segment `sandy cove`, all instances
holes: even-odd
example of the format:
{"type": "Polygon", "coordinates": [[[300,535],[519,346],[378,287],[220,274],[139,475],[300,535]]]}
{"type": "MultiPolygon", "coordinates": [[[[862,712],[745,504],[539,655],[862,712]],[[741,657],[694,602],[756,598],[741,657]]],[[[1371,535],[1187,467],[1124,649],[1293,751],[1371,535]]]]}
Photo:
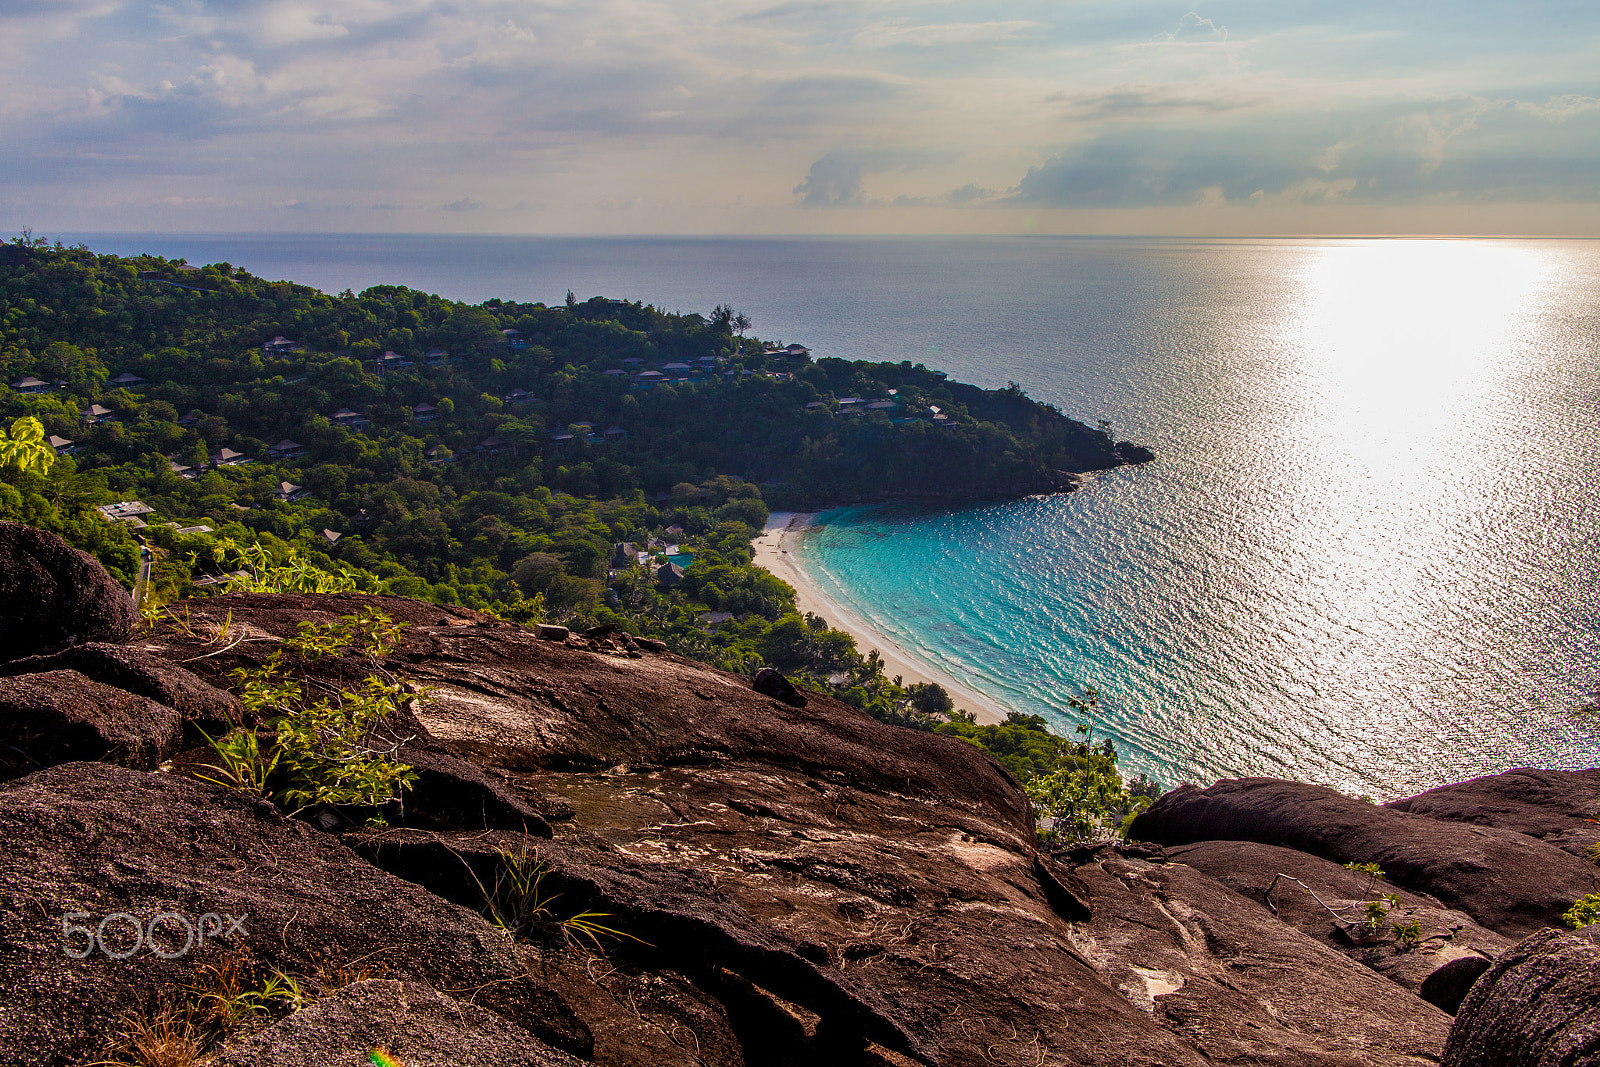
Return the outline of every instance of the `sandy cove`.
{"type": "Polygon", "coordinates": [[[886,678],[900,676],[906,685],[920,682],[936,682],[948,691],[958,707],[973,712],[979,723],[997,723],[1005,720],[1005,709],[875,630],[858,617],[827,596],[798,562],[794,551],[800,540],[812,526],[816,513],[773,512],[761,535],[753,542],[755,564],[774,574],[796,590],[796,604],[801,613],[813,613],[826,619],[831,626],[851,634],[863,654],[874,648],[878,650],[886,678]]]}

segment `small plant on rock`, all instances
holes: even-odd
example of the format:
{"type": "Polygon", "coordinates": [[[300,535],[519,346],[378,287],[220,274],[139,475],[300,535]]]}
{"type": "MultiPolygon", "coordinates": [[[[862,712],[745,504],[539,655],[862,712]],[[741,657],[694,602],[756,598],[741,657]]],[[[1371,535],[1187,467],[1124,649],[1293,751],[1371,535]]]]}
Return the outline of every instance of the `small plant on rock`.
{"type": "Polygon", "coordinates": [[[1571,928],[1580,929],[1600,922],[1600,893],[1592,893],[1578,899],[1571,908],[1563,914],[1562,919],[1571,928]]]}
{"type": "Polygon", "coordinates": [[[531,848],[524,846],[515,850],[503,847],[497,850],[499,863],[492,889],[479,885],[490,921],[515,936],[527,938],[559,932],[570,943],[586,938],[599,951],[602,937],[639,939],[598,921],[609,916],[608,912],[582,911],[565,918],[558,918],[553,906],[560,895],[546,890],[544,883],[549,873],[548,868],[531,848]]]}
{"type": "Polygon", "coordinates": [[[219,741],[200,731],[219,759],[219,764],[202,765],[201,769],[213,772],[215,776],[197,775],[204,780],[229,787],[253,797],[265,799],[270,796],[268,781],[275,770],[282,754],[277,751],[263,751],[257,734],[254,730],[241,728],[230,732],[219,741]]]}
{"type": "Polygon", "coordinates": [[[1405,923],[1395,922],[1391,924],[1392,931],[1397,941],[1403,949],[1408,951],[1417,947],[1421,940],[1421,926],[1418,920],[1414,919],[1405,923]]]}
{"type": "MultiPolygon", "coordinates": [[[[374,608],[326,624],[302,622],[294,635],[260,665],[234,671],[246,717],[271,731],[271,740],[264,744],[256,728],[238,728],[219,740],[206,737],[219,761],[202,769],[214,773],[200,777],[279,804],[292,815],[319,806],[379,809],[399,800],[417,779],[413,768],[398,760],[398,751],[410,738],[397,735],[393,724],[401,708],[421,692],[377,667],[360,686],[335,690],[295,667],[355,652],[374,658],[398,648],[403,626],[374,608]]],[[[382,825],[382,814],[374,814],[368,821],[382,825]]]]}
{"type": "Polygon", "coordinates": [[[90,1067],[196,1067],[204,1047],[204,1036],[184,1008],[163,1004],[148,1014],[131,1013],[121,1018],[121,1031],[108,1039],[105,1049],[110,1058],[94,1062],[90,1067]]]}
{"type": "MultiPolygon", "coordinates": [[[[1076,728],[1081,741],[1065,745],[1054,770],[1028,778],[1023,786],[1040,822],[1050,820],[1054,827],[1039,834],[1046,840],[1081,840],[1114,835],[1131,816],[1150,804],[1149,797],[1130,795],[1117,768],[1117,752],[1109,739],[1095,746],[1090,727],[1082,723],[1076,728]]],[[[1099,714],[1098,691],[1087,686],[1079,695],[1068,697],[1069,706],[1075,711],[1089,715],[1099,714]]]]}
{"type": "MultiPolygon", "coordinates": [[[[1266,890],[1265,903],[1276,915],[1278,908],[1273,902],[1272,893],[1280,881],[1294,882],[1334,918],[1351,938],[1363,940],[1381,934],[1389,912],[1401,906],[1398,896],[1394,892],[1373,896],[1375,886],[1385,878],[1385,872],[1375,863],[1351,863],[1344,864],[1347,870],[1369,876],[1359,899],[1337,908],[1325,901],[1300,879],[1283,873],[1276,874],[1266,890]]],[[[1420,940],[1420,925],[1414,922],[1404,926],[1408,930],[1416,926],[1416,935],[1420,940]]],[[[1393,924],[1396,936],[1401,937],[1401,924],[1393,924]]]]}

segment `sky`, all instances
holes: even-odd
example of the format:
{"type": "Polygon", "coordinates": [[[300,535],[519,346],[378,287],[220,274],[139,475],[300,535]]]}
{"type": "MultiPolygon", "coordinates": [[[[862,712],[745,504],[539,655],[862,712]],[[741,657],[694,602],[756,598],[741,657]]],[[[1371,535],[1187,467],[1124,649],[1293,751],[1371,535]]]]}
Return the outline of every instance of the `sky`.
{"type": "Polygon", "coordinates": [[[897,0],[343,0],[335,5],[286,0],[0,0],[0,231],[144,232],[763,233],[1511,234],[1600,236],[1600,5],[1594,1],[1236,0],[1229,2],[897,0]]]}

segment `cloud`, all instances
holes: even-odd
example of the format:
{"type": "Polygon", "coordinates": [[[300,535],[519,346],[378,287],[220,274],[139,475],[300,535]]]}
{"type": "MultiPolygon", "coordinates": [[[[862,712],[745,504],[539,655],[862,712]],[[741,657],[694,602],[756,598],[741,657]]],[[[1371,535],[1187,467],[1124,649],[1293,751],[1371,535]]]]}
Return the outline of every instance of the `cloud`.
{"type": "Polygon", "coordinates": [[[1561,106],[1570,116],[1559,125],[1517,101],[1461,97],[1354,115],[1282,115],[1219,128],[1117,127],[1089,138],[1028,169],[1005,202],[1067,208],[1124,208],[1228,203],[1270,204],[1545,201],[1595,202],[1600,193],[1600,108],[1561,106]]]}
{"type": "Polygon", "coordinates": [[[793,190],[799,204],[806,207],[853,207],[866,206],[863,184],[864,177],[869,174],[908,170],[948,157],[948,154],[918,150],[878,150],[836,149],[814,162],[807,175],[793,190]]]}
{"type": "Polygon", "coordinates": [[[966,205],[981,202],[994,197],[994,192],[975,183],[969,183],[944,194],[944,200],[951,205],[966,205]]]}
{"type": "MultiPolygon", "coordinates": [[[[144,204],[178,196],[194,227],[266,228],[325,222],[346,201],[373,227],[604,228],[602,201],[618,227],[791,229],[796,208],[889,205],[981,210],[1007,205],[1355,204],[1593,197],[1600,144],[1600,94],[1593,71],[1594,34],[1552,5],[1487,7],[1459,20],[1379,0],[1166,8],[1098,0],[1004,8],[983,0],[559,0],[354,0],[332,5],[300,0],[0,0],[0,194],[8,204],[44,204],[87,222],[88,205],[106,205],[95,225],[129,229],[144,204]],[[446,211],[438,197],[465,184],[476,190],[475,211],[446,211]],[[299,216],[267,205],[308,200],[299,216]]],[[[811,214],[805,226],[855,228],[866,216],[811,214]]]]}
{"type": "Polygon", "coordinates": [[[1211,43],[1225,41],[1229,38],[1227,29],[1191,10],[1182,17],[1176,29],[1158,34],[1157,39],[1169,42],[1194,42],[1211,43]]]}
{"type": "Polygon", "coordinates": [[[1012,40],[1038,28],[1039,23],[1027,20],[1000,20],[979,22],[929,24],[914,24],[904,18],[890,22],[880,22],[869,25],[855,34],[853,43],[863,47],[876,48],[899,47],[950,47],[1012,40]]]}
{"type": "Polygon", "coordinates": [[[440,210],[461,213],[478,211],[485,206],[482,202],[469,197],[464,197],[460,199],[440,205],[440,210]]]}
{"type": "Polygon", "coordinates": [[[1124,85],[1103,91],[1070,93],[1058,92],[1045,97],[1046,103],[1064,103],[1074,118],[1080,120],[1120,119],[1144,121],[1176,113],[1218,114],[1261,105],[1265,100],[1258,94],[1246,95],[1231,87],[1219,87],[1209,90],[1199,86],[1124,85]]]}

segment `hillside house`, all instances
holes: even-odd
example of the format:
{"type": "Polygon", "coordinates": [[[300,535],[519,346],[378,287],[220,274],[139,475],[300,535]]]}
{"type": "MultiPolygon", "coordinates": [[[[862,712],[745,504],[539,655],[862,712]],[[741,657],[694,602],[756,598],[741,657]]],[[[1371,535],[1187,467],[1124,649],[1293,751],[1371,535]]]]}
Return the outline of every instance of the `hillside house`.
{"type": "Polygon", "coordinates": [[[447,364],[451,361],[450,355],[447,351],[437,348],[433,348],[424,353],[423,359],[425,364],[429,366],[437,366],[447,364]]]}
{"type": "Polygon", "coordinates": [[[550,448],[557,450],[564,450],[570,447],[576,439],[574,434],[561,431],[552,431],[548,436],[548,444],[550,448]]]}
{"type": "Polygon", "coordinates": [[[129,388],[146,383],[146,379],[131,373],[123,373],[110,381],[110,384],[116,386],[124,388],[129,388]]]}
{"type": "Polygon", "coordinates": [[[619,368],[612,368],[602,372],[602,376],[613,377],[625,377],[628,372],[619,368]]]}
{"type": "Polygon", "coordinates": [[[300,500],[307,496],[309,491],[303,487],[286,481],[281,481],[273,494],[278,501],[288,503],[300,500]]]}
{"type": "Polygon", "coordinates": [[[169,457],[169,470],[173,473],[186,480],[195,480],[199,472],[193,467],[178,461],[169,457]]]}
{"type": "Polygon", "coordinates": [[[91,425],[99,425],[116,421],[114,411],[99,404],[93,404],[81,413],[86,422],[91,425]]]}
{"type": "Polygon", "coordinates": [[[57,435],[51,435],[45,440],[57,455],[68,455],[78,450],[73,440],[64,438],[57,435]]]}
{"type": "Polygon", "coordinates": [[[504,403],[515,405],[519,405],[529,403],[536,399],[534,395],[525,389],[518,387],[513,389],[502,398],[504,403]]]}
{"type": "Polygon", "coordinates": [[[603,440],[609,443],[615,443],[624,440],[629,436],[627,431],[618,425],[612,425],[603,431],[603,440]]]}
{"type": "Polygon", "coordinates": [[[211,465],[215,468],[226,466],[240,466],[252,462],[249,458],[234,450],[227,448],[223,448],[210,457],[211,465]]]}
{"type": "Polygon", "coordinates": [[[358,413],[348,408],[342,408],[331,417],[334,424],[351,428],[356,428],[368,425],[368,420],[358,413]]]}
{"type": "Polygon", "coordinates": [[[271,459],[290,460],[304,458],[309,454],[307,449],[298,442],[288,439],[283,439],[268,449],[267,454],[271,459]]]}
{"type": "Polygon", "coordinates": [[[337,544],[342,535],[341,533],[327,529],[323,529],[320,534],[326,542],[331,546],[337,544]]]}
{"type": "Polygon", "coordinates": [[[49,383],[32,376],[28,376],[10,385],[15,392],[26,394],[36,394],[49,391],[51,387],[49,383]]]}
{"type": "Polygon", "coordinates": [[[669,589],[678,585],[684,577],[684,570],[675,564],[669,562],[660,567],[655,573],[656,582],[661,589],[669,589]]]}
{"type": "Polygon", "coordinates": [[[474,453],[490,456],[495,456],[510,446],[505,440],[497,436],[492,436],[479,442],[473,449],[474,453]]]}
{"type": "Polygon", "coordinates": [[[136,528],[143,528],[146,524],[140,516],[152,514],[155,509],[139,501],[134,500],[96,506],[96,510],[108,521],[125,523],[136,528]]]}
{"type": "Polygon", "coordinates": [[[412,410],[412,418],[414,422],[424,423],[433,421],[437,416],[437,409],[432,405],[424,402],[414,406],[412,410]]]}
{"type": "Polygon", "coordinates": [[[412,361],[391,350],[385,352],[374,361],[378,373],[382,374],[391,370],[411,366],[412,361]]]}
{"type": "Polygon", "coordinates": [[[282,335],[278,335],[261,346],[262,353],[269,356],[282,356],[303,351],[302,346],[282,335]]]}

